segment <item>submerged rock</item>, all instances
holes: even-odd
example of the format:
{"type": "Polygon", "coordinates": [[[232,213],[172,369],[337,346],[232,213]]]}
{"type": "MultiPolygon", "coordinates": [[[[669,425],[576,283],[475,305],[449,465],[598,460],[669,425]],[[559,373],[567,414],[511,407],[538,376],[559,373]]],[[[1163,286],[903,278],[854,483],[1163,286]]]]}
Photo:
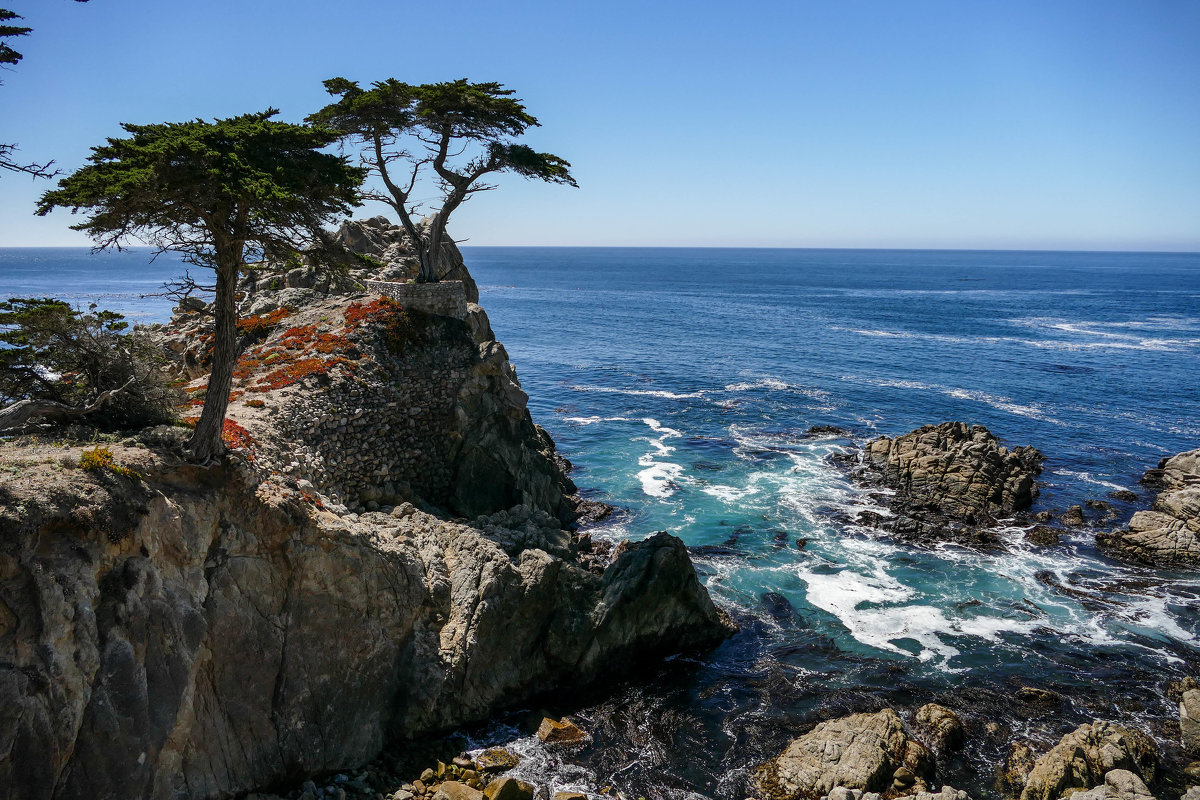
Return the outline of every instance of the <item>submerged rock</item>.
{"type": "Polygon", "coordinates": [[[1098,721],[1088,725],[1083,725],[1065,736],[1048,752],[1037,759],[1025,780],[1019,800],[1055,800],[1079,789],[1086,790],[1103,783],[1107,774],[1113,770],[1125,770],[1143,781],[1152,781],[1155,777],[1157,757],[1153,743],[1144,734],[1110,723],[1098,721]]]}
{"type": "Polygon", "coordinates": [[[1162,460],[1158,468],[1148,472],[1142,481],[1161,490],[1151,509],[1135,512],[1127,528],[1097,535],[1097,542],[1107,550],[1136,561],[1163,566],[1200,565],[1200,448],[1162,460]]]}
{"type": "Polygon", "coordinates": [[[932,766],[932,756],[926,748],[908,735],[898,714],[890,708],[876,713],[862,713],[820,724],[810,732],[792,741],[781,754],[756,768],[751,777],[752,784],[764,800],[795,800],[827,794],[837,787],[879,792],[910,787],[924,791],[932,766]]]}
{"type": "Polygon", "coordinates": [[[997,517],[1027,510],[1038,494],[1036,482],[1044,456],[1032,447],[1005,448],[984,426],[969,426],[958,421],[928,425],[896,438],[881,437],[866,444],[862,462],[884,485],[896,491],[890,502],[896,518],[886,522],[899,535],[917,539],[947,540],[986,545],[995,543],[995,537],[988,530],[997,517]]]}

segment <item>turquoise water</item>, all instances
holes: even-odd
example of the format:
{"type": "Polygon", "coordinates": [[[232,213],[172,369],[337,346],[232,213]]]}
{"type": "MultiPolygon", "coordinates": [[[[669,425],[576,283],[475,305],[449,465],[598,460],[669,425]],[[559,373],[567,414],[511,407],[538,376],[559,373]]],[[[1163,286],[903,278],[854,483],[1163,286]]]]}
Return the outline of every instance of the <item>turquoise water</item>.
{"type": "MultiPolygon", "coordinates": [[[[1200,256],[1189,254],[468,247],[463,250],[498,338],[506,345],[528,394],[533,416],[553,434],[585,492],[621,509],[594,533],[614,540],[668,529],[686,541],[712,594],[738,621],[743,631],[704,659],[675,659],[610,694],[575,698],[556,710],[581,714],[595,741],[568,764],[503,723],[477,736],[512,743],[527,756],[527,769],[553,773],[562,787],[614,785],[636,796],[740,797],[743,770],[819,719],[889,703],[905,709],[935,699],[1005,726],[994,739],[975,732],[965,754],[942,767],[952,783],[986,795],[988,768],[1017,734],[1044,741],[1097,715],[1154,730],[1173,713],[1160,692],[1164,680],[1200,671],[1200,580],[1195,573],[1153,571],[1112,561],[1094,548],[1094,527],[1074,531],[1055,549],[1032,548],[1015,525],[1004,530],[1007,547],[1000,552],[909,545],[853,524],[854,515],[879,503],[827,459],[872,437],[951,419],[986,425],[1009,444],[1034,444],[1048,455],[1040,508],[1061,509],[1124,487],[1142,495],[1141,503],[1116,505],[1123,519],[1150,499],[1136,480],[1163,456],[1200,446],[1200,256]],[[1040,710],[1012,700],[1024,684],[1065,695],[1061,706],[1040,710]],[[839,425],[848,436],[809,436],[812,425],[839,425]]],[[[0,250],[0,294],[56,294],[83,303],[95,296],[146,321],[162,317],[170,303],[139,299],[181,267],[135,254],[97,261],[83,251],[0,250]]]]}

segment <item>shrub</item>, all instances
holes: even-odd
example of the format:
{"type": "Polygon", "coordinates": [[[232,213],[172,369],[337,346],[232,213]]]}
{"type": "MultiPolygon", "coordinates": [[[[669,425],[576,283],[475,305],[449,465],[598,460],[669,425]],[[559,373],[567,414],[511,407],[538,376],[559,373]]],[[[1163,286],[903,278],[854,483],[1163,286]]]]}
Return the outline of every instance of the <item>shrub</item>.
{"type": "Polygon", "coordinates": [[[81,454],[79,466],[83,469],[89,471],[107,471],[120,476],[138,480],[141,476],[130,468],[119,465],[115,460],[110,448],[106,446],[98,446],[90,450],[86,450],[81,454]]]}

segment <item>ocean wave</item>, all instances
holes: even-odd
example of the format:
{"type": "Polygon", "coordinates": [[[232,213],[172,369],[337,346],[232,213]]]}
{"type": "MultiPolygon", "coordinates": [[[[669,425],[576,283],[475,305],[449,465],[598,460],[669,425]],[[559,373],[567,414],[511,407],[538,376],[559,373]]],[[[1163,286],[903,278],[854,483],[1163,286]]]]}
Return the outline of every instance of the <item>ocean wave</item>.
{"type": "Polygon", "coordinates": [[[842,375],[841,380],[886,388],[892,388],[936,392],[955,399],[977,402],[1007,413],[1039,420],[1066,427],[1078,427],[1050,415],[1048,411],[1034,403],[1019,403],[1010,398],[975,390],[931,384],[913,380],[878,378],[850,375],[842,375]]]}
{"type": "Polygon", "coordinates": [[[1113,490],[1123,490],[1127,488],[1126,486],[1097,478],[1085,471],[1078,471],[1063,469],[1053,469],[1054,474],[1072,477],[1083,482],[1113,490]]]}
{"type": "Polygon", "coordinates": [[[667,390],[651,390],[590,386],[573,385],[568,388],[574,391],[590,393],[604,393],[634,396],[646,396],[667,399],[674,399],[678,400],[702,398],[707,394],[703,391],[681,392],[674,392],[667,390]]]}

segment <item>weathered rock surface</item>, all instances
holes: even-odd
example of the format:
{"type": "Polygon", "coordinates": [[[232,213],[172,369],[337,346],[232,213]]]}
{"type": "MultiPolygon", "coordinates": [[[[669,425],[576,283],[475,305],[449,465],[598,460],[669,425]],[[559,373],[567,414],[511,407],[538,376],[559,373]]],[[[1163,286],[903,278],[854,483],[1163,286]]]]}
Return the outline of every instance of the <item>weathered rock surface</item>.
{"type": "Polygon", "coordinates": [[[1133,515],[1127,528],[1097,535],[1097,542],[1103,547],[1121,556],[1145,563],[1164,566],[1200,566],[1200,448],[1161,460],[1158,468],[1148,472],[1142,482],[1162,489],[1150,510],[1139,511],[1133,515]]]}
{"type": "MultiPolygon", "coordinates": [[[[371,257],[379,261],[383,268],[374,276],[381,280],[403,281],[415,278],[419,269],[419,261],[409,237],[402,226],[393,223],[385,217],[378,216],[364,220],[351,220],[344,222],[335,234],[335,239],[354,252],[371,257]]],[[[439,280],[461,281],[467,286],[467,300],[471,303],[478,303],[479,297],[476,285],[465,266],[461,253],[452,239],[445,238],[438,258],[437,273],[439,280]]],[[[418,225],[423,230],[427,225],[429,220],[422,220],[418,225]]]]}
{"type": "Polygon", "coordinates": [[[864,713],[822,723],[807,734],[792,741],[782,754],[754,769],[750,782],[763,800],[794,800],[825,795],[837,787],[879,792],[891,789],[922,791],[931,772],[932,756],[926,748],[908,735],[898,714],[889,708],[876,713],[864,713]]]}
{"type": "Polygon", "coordinates": [[[1077,789],[1086,790],[1104,783],[1106,774],[1114,770],[1126,770],[1142,781],[1152,781],[1155,777],[1157,758],[1153,742],[1142,733],[1109,723],[1097,721],[1088,725],[1083,725],[1065,736],[1048,752],[1036,760],[1024,783],[1020,800],[1055,800],[1077,789]]]}
{"type": "Polygon", "coordinates": [[[964,736],[964,729],[961,721],[956,713],[941,705],[931,703],[918,708],[915,717],[915,727],[938,752],[948,752],[962,748],[964,736]]]}
{"type": "MultiPolygon", "coordinates": [[[[888,795],[893,800],[971,800],[967,792],[955,789],[949,786],[944,786],[938,792],[926,791],[920,791],[913,794],[905,794],[897,796],[888,795]]],[[[882,794],[875,792],[864,792],[858,789],[851,789],[844,787],[837,787],[820,800],[882,800],[882,794]]]]}
{"type": "Polygon", "coordinates": [[[999,517],[1028,509],[1038,494],[1035,479],[1040,472],[1043,455],[1033,447],[1006,448],[984,427],[953,422],[925,426],[897,438],[881,437],[866,444],[862,461],[868,472],[896,493],[890,500],[895,517],[880,522],[901,536],[917,539],[950,540],[976,544],[992,544],[995,538],[986,529],[999,517]]]}
{"type": "Polygon", "coordinates": [[[1069,796],[1075,800],[1155,800],[1145,783],[1135,774],[1127,770],[1116,769],[1108,772],[1104,777],[1104,785],[1085,791],[1074,792],[1069,796]]]}
{"type": "Polygon", "coordinates": [[[1182,744],[1186,752],[1192,755],[1200,756],[1200,689],[1191,689],[1183,693],[1180,703],[1180,723],[1182,744]]]}
{"type": "Polygon", "coordinates": [[[590,572],[574,559],[572,537],[552,527],[480,530],[406,508],[404,514],[332,515],[278,482],[261,483],[244,468],[196,469],[133,447],[116,449],[115,457],[145,477],[136,481],[109,473],[50,468],[67,457],[56,447],[44,467],[6,475],[0,493],[0,785],[8,798],[214,798],[366,762],[388,739],[447,729],[538,693],[614,675],[645,657],[717,642],[728,630],[695,575],[682,542],[664,533],[628,546],[601,575],[590,572]]]}

